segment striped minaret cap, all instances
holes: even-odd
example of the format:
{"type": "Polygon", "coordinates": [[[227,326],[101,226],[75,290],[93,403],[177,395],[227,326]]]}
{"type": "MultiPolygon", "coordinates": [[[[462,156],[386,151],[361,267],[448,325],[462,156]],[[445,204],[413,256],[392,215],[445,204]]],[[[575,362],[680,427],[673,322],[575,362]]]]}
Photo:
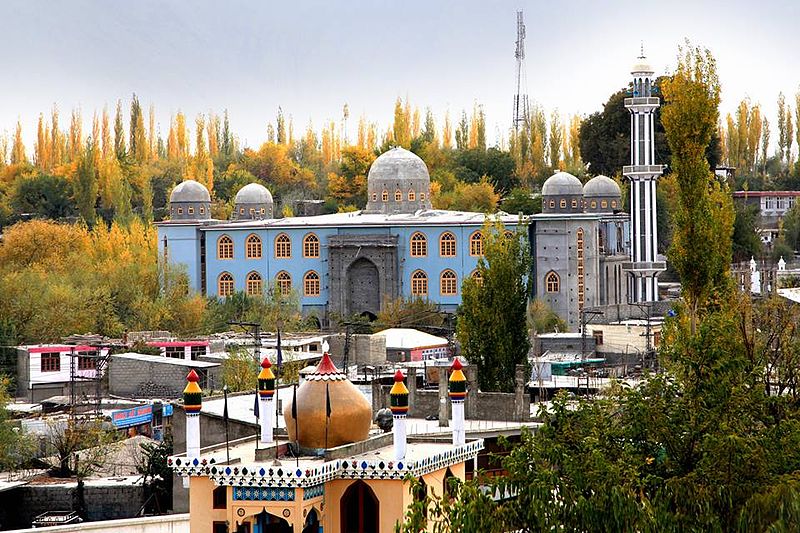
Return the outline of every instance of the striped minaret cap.
{"type": "Polygon", "coordinates": [[[193,368],[187,375],[187,384],[183,392],[184,409],[187,414],[196,414],[200,412],[202,405],[202,391],[198,383],[199,377],[193,368]]]}
{"type": "Polygon", "coordinates": [[[409,391],[404,382],[404,377],[401,371],[397,370],[394,377],[394,384],[390,392],[390,409],[393,415],[406,415],[409,407],[409,391]]]}
{"type": "Polygon", "coordinates": [[[273,397],[275,390],[275,376],[271,369],[272,364],[266,356],[261,363],[261,370],[258,376],[258,391],[259,397],[268,399],[273,397]]]}
{"type": "Polygon", "coordinates": [[[458,357],[455,357],[451,369],[451,374],[449,380],[449,396],[452,401],[463,401],[467,395],[466,384],[466,379],[462,370],[463,367],[458,357]]]}

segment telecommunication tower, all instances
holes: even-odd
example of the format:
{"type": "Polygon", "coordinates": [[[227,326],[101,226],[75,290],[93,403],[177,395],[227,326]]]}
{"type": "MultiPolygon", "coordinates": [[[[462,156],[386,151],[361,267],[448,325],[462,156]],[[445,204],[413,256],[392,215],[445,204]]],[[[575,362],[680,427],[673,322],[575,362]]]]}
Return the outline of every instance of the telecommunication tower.
{"type": "Polygon", "coordinates": [[[513,124],[515,132],[517,132],[527,116],[528,108],[527,94],[523,93],[524,85],[524,69],[525,47],[524,43],[526,32],[522,11],[517,11],[517,36],[515,53],[516,63],[516,91],[514,96],[513,109],[513,124]]]}

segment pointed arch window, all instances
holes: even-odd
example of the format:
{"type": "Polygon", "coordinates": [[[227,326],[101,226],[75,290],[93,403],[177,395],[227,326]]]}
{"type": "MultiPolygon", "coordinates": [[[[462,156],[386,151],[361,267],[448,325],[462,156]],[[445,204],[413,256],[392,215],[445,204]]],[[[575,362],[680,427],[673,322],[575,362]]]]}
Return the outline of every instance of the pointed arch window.
{"type": "Polygon", "coordinates": [[[234,255],[234,245],[232,239],[226,235],[222,235],[217,242],[217,258],[221,260],[226,260],[233,259],[234,255]]]}
{"type": "Polygon", "coordinates": [[[252,234],[246,238],[246,255],[247,259],[261,259],[262,255],[262,241],[260,237],[254,234],[252,234]]]}
{"type": "Polygon", "coordinates": [[[232,275],[228,272],[224,272],[219,275],[218,281],[218,295],[221,297],[226,297],[231,296],[234,292],[234,280],[232,275]]]}
{"type": "Polygon", "coordinates": [[[456,257],[456,238],[453,233],[448,231],[441,234],[439,243],[440,249],[440,257],[456,257]]]}
{"type": "Polygon", "coordinates": [[[320,254],[320,242],[318,237],[314,233],[309,233],[304,237],[303,242],[303,258],[319,258],[320,254]]]}
{"type": "Polygon", "coordinates": [[[389,198],[389,194],[387,190],[383,190],[382,193],[381,198],[382,202],[388,202],[389,198]]]}
{"type": "Polygon", "coordinates": [[[427,257],[427,238],[423,233],[419,232],[415,232],[411,237],[410,242],[410,252],[412,257],[427,257]]]}
{"type": "Polygon", "coordinates": [[[412,202],[416,200],[416,194],[414,190],[413,189],[409,189],[407,196],[409,202],[412,202]]]}
{"type": "Polygon", "coordinates": [[[547,293],[556,293],[560,292],[560,279],[557,273],[551,271],[546,274],[545,279],[545,285],[547,293]]]}
{"type": "Polygon", "coordinates": [[[288,235],[284,233],[282,233],[275,238],[275,257],[280,259],[283,258],[291,258],[291,241],[288,235]]]}
{"type": "Polygon", "coordinates": [[[428,295],[428,279],[427,274],[421,270],[417,270],[412,273],[411,280],[411,295],[419,297],[428,295]]]}
{"type": "Polygon", "coordinates": [[[285,271],[280,271],[276,276],[276,284],[282,295],[286,295],[290,294],[292,287],[292,282],[291,275],[285,271]]]}
{"type": "Polygon", "coordinates": [[[403,195],[401,190],[400,189],[396,189],[395,194],[395,201],[397,202],[401,202],[403,198],[403,195]]]}
{"type": "Polygon", "coordinates": [[[261,275],[257,272],[252,272],[247,275],[246,281],[246,293],[251,296],[260,296],[263,292],[263,280],[261,275]]]}
{"type": "Polygon", "coordinates": [[[452,270],[449,269],[442,272],[440,276],[440,294],[444,296],[452,296],[457,294],[457,277],[456,273],[452,270]]]}
{"type": "Polygon", "coordinates": [[[476,230],[470,237],[470,255],[475,257],[483,255],[483,238],[481,230],[476,230]]]}
{"type": "Polygon", "coordinates": [[[320,278],[318,274],[314,271],[310,271],[305,274],[303,281],[304,296],[311,297],[315,297],[320,295],[320,278]]]}

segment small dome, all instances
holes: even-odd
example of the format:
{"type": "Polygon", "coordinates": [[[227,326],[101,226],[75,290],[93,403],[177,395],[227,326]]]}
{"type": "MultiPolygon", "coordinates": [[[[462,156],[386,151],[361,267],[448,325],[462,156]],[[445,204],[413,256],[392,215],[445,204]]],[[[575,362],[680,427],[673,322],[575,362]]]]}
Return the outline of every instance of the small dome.
{"type": "Polygon", "coordinates": [[[250,183],[241,188],[235,196],[235,203],[237,204],[241,203],[250,204],[273,203],[273,198],[269,190],[259,183],[250,183]]]}
{"type": "Polygon", "coordinates": [[[651,66],[644,56],[637,57],[637,62],[633,67],[631,73],[634,74],[653,74],[653,70],[651,66]]]}
{"type": "Polygon", "coordinates": [[[192,180],[185,180],[176,186],[172,191],[170,198],[170,203],[181,202],[191,203],[206,202],[210,202],[211,200],[209,192],[207,188],[199,182],[192,180]]]}
{"type": "Polygon", "coordinates": [[[608,177],[603,175],[598,175],[587,182],[583,188],[583,194],[585,198],[614,197],[618,198],[621,197],[621,191],[619,186],[615,181],[608,177]]]}
{"type": "Polygon", "coordinates": [[[335,366],[331,360],[329,354],[325,352],[315,372],[305,377],[305,381],[297,388],[296,398],[288,401],[283,410],[283,415],[290,440],[297,440],[302,448],[320,449],[325,447],[330,448],[367,439],[372,421],[372,410],[370,402],[335,366]],[[327,416],[327,398],[329,394],[330,400],[330,417],[327,416]],[[298,403],[295,410],[297,418],[292,417],[294,400],[298,403]],[[328,430],[326,443],[326,425],[328,430]]]}
{"type": "Polygon", "coordinates": [[[542,196],[581,196],[583,193],[583,186],[578,178],[566,172],[558,172],[545,181],[542,187],[542,196]]]}
{"type": "Polygon", "coordinates": [[[430,178],[426,164],[419,156],[401,147],[395,147],[382,154],[372,163],[368,175],[368,201],[365,213],[413,213],[421,209],[431,209],[430,192],[430,178]]]}

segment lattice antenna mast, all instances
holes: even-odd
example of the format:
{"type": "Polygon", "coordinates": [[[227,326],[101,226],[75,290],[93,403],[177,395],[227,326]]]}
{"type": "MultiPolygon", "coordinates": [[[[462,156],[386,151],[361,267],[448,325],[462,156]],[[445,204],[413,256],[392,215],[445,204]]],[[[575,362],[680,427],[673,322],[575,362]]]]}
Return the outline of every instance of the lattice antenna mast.
{"type": "Polygon", "coordinates": [[[514,96],[513,111],[513,124],[515,132],[518,132],[520,125],[524,122],[527,112],[527,94],[522,93],[523,77],[523,70],[525,54],[525,47],[524,42],[526,35],[526,29],[524,24],[522,11],[517,11],[517,36],[515,53],[516,63],[516,92],[514,96]]]}

